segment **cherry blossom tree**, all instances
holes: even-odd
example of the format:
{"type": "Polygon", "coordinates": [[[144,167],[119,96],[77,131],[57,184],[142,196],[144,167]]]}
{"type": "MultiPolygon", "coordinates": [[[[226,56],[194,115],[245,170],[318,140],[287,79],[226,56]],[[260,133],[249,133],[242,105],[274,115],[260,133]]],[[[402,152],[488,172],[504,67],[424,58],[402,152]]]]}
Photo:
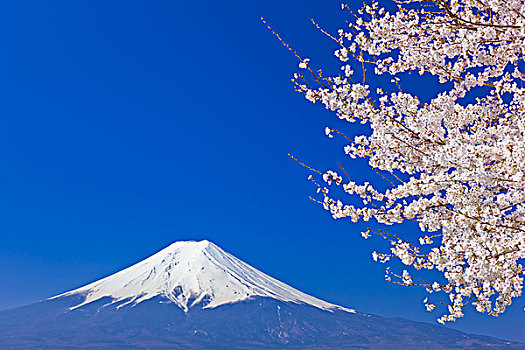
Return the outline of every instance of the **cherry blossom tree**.
{"type": "Polygon", "coordinates": [[[365,238],[375,235],[384,238],[391,246],[390,252],[373,252],[373,260],[386,263],[396,258],[409,269],[398,272],[386,268],[386,280],[403,285],[424,287],[428,293],[443,292],[449,297],[445,303],[432,294],[423,301],[430,312],[438,304],[447,304],[448,310],[437,320],[442,323],[462,317],[465,305],[473,304],[477,310],[497,317],[523,292],[525,248],[525,91],[522,84],[525,79],[525,0],[397,0],[395,11],[387,11],[375,1],[354,12],[343,4],[352,19],[346,28],[333,35],[316,26],[337,44],[335,55],[341,63],[341,73],[336,76],[326,76],[307,58],[302,57],[273,32],[300,60],[301,73],[295,73],[293,81],[297,90],[313,103],[319,102],[347,123],[359,122],[369,126],[369,134],[348,137],[343,130],[327,127],[326,134],[329,138],[340,137],[345,140],[344,152],[349,159],[364,158],[384,183],[356,183],[342,166],[321,172],[302,163],[313,172],[309,179],[318,186],[319,197],[314,198],[337,219],[348,218],[352,221],[375,219],[384,229],[371,228],[361,234],[365,238]],[[402,90],[411,73],[438,79],[444,89],[428,100],[402,90]],[[406,236],[386,227],[408,221],[417,223],[421,231],[420,237],[406,236]],[[390,76],[392,83],[374,87],[369,74],[390,76]],[[424,270],[438,270],[441,277],[429,279],[424,270]],[[348,195],[360,198],[359,205],[348,195]]]}

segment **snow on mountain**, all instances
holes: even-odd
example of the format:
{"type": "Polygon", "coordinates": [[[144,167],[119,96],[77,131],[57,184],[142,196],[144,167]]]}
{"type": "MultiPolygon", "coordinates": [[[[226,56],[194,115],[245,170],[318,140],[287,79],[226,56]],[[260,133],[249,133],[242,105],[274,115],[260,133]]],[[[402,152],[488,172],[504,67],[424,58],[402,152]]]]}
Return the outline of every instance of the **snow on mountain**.
{"type": "Polygon", "coordinates": [[[112,301],[104,306],[115,305],[119,308],[127,304],[135,305],[143,301],[159,296],[177,305],[186,312],[193,306],[200,304],[207,308],[214,308],[221,305],[233,303],[257,297],[266,297],[285,302],[310,305],[323,310],[340,310],[355,313],[354,310],[341,307],[310,296],[287,285],[263,273],[223,250],[213,243],[205,240],[199,241],[179,241],[138,263],[107,277],[75,290],[53,297],[52,299],[73,295],[83,295],[86,299],[81,303],[70,308],[75,309],[105,297],[110,297],[112,301]]]}

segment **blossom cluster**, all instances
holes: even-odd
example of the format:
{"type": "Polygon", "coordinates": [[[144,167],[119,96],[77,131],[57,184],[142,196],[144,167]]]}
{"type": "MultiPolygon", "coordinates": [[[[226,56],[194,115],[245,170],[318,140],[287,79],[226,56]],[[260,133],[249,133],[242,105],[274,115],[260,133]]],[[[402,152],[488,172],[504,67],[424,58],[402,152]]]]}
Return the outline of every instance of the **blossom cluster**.
{"type": "Polygon", "coordinates": [[[376,261],[387,262],[393,257],[414,269],[414,273],[435,269],[442,273],[442,280],[435,281],[412,277],[406,269],[399,275],[387,269],[387,280],[403,285],[425,287],[428,293],[439,292],[448,293],[449,303],[424,301],[429,312],[438,304],[448,304],[448,311],[438,321],[452,321],[463,316],[463,308],[470,303],[478,310],[497,317],[523,290],[525,247],[525,90],[523,83],[525,79],[525,0],[408,0],[397,2],[397,11],[390,13],[375,2],[363,6],[346,29],[341,29],[335,37],[327,33],[339,45],[335,53],[341,64],[341,75],[327,77],[312,69],[310,59],[301,59],[300,68],[312,74],[294,74],[296,89],[312,102],[320,102],[344,121],[369,124],[369,134],[348,138],[342,131],[327,127],[326,134],[331,137],[342,135],[348,142],[343,151],[350,158],[363,158],[388,184],[387,190],[380,190],[369,183],[359,184],[331,170],[322,173],[321,178],[329,186],[338,186],[348,195],[360,197],[363,205],[345,204],[345,198],[332,198],[327,189],[321,188],[322,204],[336,218],[349,218],[353,221],[376,219],[380,224],[391,225],[410,221],[418,223],[422,237],[403,237],[381,230],[368,230],[362,236],[379,235],[391,243],[390,252],[372,254],[376,261]],[[403,90],[403,82],[411,72],[437,77],[444,87],[441,92],[427,101],[403,90]],[[392,76],[391,85],[373,88],[365,79],[365,73],[392,76]],[[362,79],[354,70],[362,71],[362,79]]]}

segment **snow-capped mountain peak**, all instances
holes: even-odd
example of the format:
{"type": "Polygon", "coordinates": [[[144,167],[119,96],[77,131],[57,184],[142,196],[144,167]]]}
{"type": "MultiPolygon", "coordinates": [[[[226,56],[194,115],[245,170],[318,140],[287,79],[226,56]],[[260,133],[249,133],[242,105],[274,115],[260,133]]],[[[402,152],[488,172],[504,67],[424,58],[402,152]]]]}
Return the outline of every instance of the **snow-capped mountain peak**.
{"type": "Polygon", "coordinates": [[[113,301],[107,305],[116,304],[118,308],[130,304],[134,305],[146,300],[159,296],[177,305],[185,311],[198,304],[208,308],[213,308],[225,304],[233,303],[257,297],[265,297],[298,304],[305,304],[326,310],[343,310],[349,312],[355,311],[326,302],[301,292],[269,276],[245,263],[207,240],[201,241],[182,241],[176,242],[155,254],[136,264],[107,277],[75,290],[57,296],[51,299],[77,294],[84,295],[86,300],[70,309],[78,308],[105,297],[110,297],[113,301]]]}

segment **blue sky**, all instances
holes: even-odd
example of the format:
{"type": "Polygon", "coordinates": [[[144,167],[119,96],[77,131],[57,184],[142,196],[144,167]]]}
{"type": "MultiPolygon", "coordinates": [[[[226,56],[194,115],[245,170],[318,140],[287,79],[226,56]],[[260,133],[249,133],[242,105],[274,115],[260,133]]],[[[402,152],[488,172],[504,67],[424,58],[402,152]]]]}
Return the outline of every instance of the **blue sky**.
{"type": "MultiPolygon", "coordinates": [[[[308,19],[314,18],[332,32],[346,23],[339,1],[237,1],[184,3],[177,1],[21,1],[9,0],[0,2],[0,277],[0,309],[31,303],[80,286],[124,268],[178,240],[206,238],[263,271],[310,294],[360,311],[432,322],[440,315],[424,311],[422,291],[387,284],[383,279],[384,267],[372,261],[370,255],[380,242],[360,238],[364,225],[335,220],[307,197],[315,190],[306,179],[309,173],[288,158],[289,152],[323,170],[344,157],[340,144],[324,136],[325,125],[345,126],[334,120],[334,116],[295,93],[289,79],[298,66],[294,57],[271,35],[259,18],[263,15],[301,54],[336,70],[337,60],[330,54],[336,47],[313,27],[308,19]]],[[[468,312],[468,317],[451,326],[462,330],[524,341],[524,298],[520,299],[499,319],[468,312]]],[[[356,179],[365,180],[371,174],[362,162],[345,163],[356,179]]],[[[429,97],[437,87],[424,83],[429,97]]],[[[410,88],[421,90],[421,81],[413,81],[410,88]]],[[[412,226],[397,229],[415,233],[412,226]]]]}

